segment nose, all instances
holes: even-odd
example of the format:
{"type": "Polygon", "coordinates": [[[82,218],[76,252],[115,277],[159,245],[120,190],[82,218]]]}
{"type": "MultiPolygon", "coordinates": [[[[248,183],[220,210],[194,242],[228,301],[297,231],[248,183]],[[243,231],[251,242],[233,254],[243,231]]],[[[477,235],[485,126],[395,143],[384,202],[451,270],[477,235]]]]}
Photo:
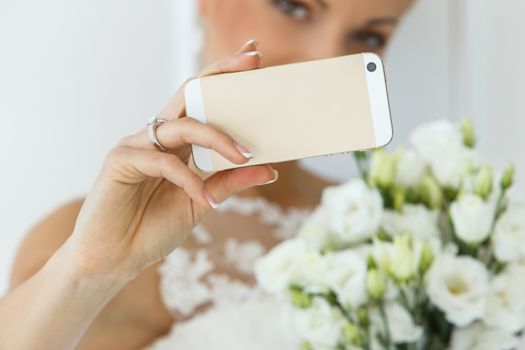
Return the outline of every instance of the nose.
{"type": "Polygon", "coordinates": [[[323,29],[296,38],[292,41],[287,41],[284,45],[281,50],[275,50],[276,54],[271,61],[267,59],[263,64],[273,65],[315,60],[348,54],[345,44],[344,36],[340,30],[329,30],[323,29]]]}
{"type": "Polygon", "coordinates": [[[332,57],[347,54],[344,49],[343,44],[344,41],[338,33],[325,33],[324,35],[320,35],[312,40],[311,44],[304,48],[303,54],[304,60],[314,60],[332,57]]]}

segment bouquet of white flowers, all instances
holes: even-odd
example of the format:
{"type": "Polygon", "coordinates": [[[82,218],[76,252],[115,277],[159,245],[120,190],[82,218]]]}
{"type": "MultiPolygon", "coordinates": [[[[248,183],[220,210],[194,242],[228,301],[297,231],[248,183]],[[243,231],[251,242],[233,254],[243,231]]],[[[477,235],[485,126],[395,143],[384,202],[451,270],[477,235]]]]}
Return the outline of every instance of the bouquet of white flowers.
{"type": "Polygon", "coordinates": [[[392,154],[382,149],[357,154],[361,177],[324,190],[321,203],[301,227],[297,235],[275,247],[256,263],[256,277],[261,287],[283,301],[287,326],[303,349],[405,349],[504,350],[517,348],[521,333],[525,326],[525,204],[509,193],[513,180],[513,166],[498,173],[474,150],[475,139],[471,120],[467,119],[459,125],[443,120],[419,127],[410,138],[412,149],[402,148],[392,154]]]}

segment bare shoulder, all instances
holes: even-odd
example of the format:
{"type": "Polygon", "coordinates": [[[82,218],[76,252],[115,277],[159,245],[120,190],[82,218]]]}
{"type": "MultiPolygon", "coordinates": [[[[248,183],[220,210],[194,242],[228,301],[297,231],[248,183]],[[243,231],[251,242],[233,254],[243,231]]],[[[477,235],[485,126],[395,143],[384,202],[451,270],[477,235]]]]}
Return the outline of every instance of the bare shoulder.
{"type": "Polygon", "coordinates": [[[85,198],[76,198],[65,203],[53,210],[41,219],[29,230],[21,244],[16,255],[11,272],[10,281],[10,290],[29,278],[41,268],[53,254],[67,239],[73,231],[80,210],[84,202],[85,198]]]}

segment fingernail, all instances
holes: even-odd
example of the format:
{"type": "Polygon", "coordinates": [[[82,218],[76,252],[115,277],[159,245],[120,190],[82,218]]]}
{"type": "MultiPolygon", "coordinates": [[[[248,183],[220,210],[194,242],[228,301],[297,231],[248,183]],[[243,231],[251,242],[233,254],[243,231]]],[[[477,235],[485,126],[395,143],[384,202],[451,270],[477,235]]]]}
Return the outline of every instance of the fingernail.
{"type": "Polygon", "coordinates": [[[215,199],[207,189],[205,189],[204,188],[203,193],[206,199],[212,208],[217,209],[219,205],[215,199]]]}
{"type": "Polygon", "coordinates": [[[260,184],[261,185],[265,185],[270,184],[274,182],[278,179],[278,171],[274,169],[272,169],[274,173],[274,178],[264,183],[260,184]]]}
{"type": "Polygon", "coordinates": [[[237,143],[234,144],[236,148],[244,157],[249,159],[254,157],[250,150],[249,150],[243,146],[237,143]]]}
{"type": "Polygon", "coordinates": [[[258,44],[259,44],[257,40],[253,38],[253,39],[248,40],[246,43],[241,46],[241,48],[247,47],[247,46],[251,45],[258,46],[258,44]]]}
{"type": "Polygon", "coordinates": [[[251,52],[247,52],[243,53],[243,55],[251,57],[256,56],[263,58],[262,57],[262,53],[259,51],[249,51],[251,52]]]}

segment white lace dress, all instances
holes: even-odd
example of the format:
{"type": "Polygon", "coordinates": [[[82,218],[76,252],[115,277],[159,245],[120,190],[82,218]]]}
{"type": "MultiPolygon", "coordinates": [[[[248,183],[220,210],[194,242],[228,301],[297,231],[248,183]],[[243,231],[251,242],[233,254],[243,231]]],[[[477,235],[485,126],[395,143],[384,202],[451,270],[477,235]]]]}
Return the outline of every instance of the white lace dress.
{"type": "Polygon", "coordinates": [[[216,213],[210,214],[215,216],[197,226],[185,244],[170,254],[160,268],[161,280],[161,295],[167,309],[172,312],[176,320],[169,334],[150,345],[147,350],[183,349],[188,350],[238,350],[299,349],[295,339],[284,330],[280,304],[257,287],[253,273],[254,262],[274,245],[295,234],[299,226],[312,209],[289,208],[285,211],[275,204],[261,197],[244,197],[232,196],[221,204],[216,213]]]}

